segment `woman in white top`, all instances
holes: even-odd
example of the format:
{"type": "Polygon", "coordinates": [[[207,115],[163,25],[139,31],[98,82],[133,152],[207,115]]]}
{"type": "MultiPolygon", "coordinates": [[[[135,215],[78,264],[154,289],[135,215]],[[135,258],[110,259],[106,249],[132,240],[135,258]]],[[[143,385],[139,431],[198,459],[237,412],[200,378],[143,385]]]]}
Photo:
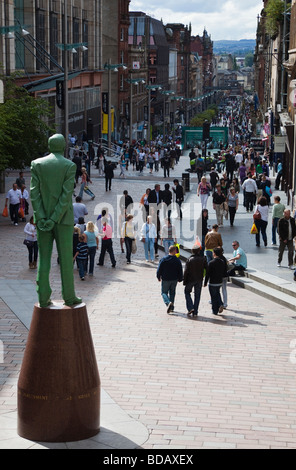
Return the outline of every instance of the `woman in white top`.
{"type": "Polygon", "coordinates": [[[267,245],[267,239],[266,230],[268,222],[268,215],[269,209],[267,203],[267,199],[263,196],[258,200],[258,204],[255,208],[254,214],[258,213],[260,214],[260,218],[256,218],[255,217],[254,222],[257,228],[258,232],[256,235],[256,246],[260,248],[260,231],[261,233],[265,248],[267,245]]]}
{"type": "Polygon", "coordinates": [[[124,239],[125,244],[126,248],[126,254],[127,264],[130,264],[131,262],[132,243],[135,238],[135,233],[133,220],[133,216],[132,214],[128,214],[126,218],[126,220],[123,224],[121,232],[121,238],[124,239]]]}
{"type": "Polygon", "coordinates": [[[156,241],[157,237],[156,228],[154,224],[152,222],[152,216],[149,215],[147,218],[147,222],[144,223],[141,230],[141,240],[144,244],[144,246],[146,262],[149,262],[149,253],[150,251],[150,256],[151,262],[154,262],[154,244],[156,241]]]}
{"type": "Polygon", "coordinates": [[[29,256],[29,268],[34,270],[37,266],[38,250],[37,235],[36,226],[33,219],[33,215],[25,226],[24,231],[26,235],[25,238],[24,243],[27,247],[29,256]]]}

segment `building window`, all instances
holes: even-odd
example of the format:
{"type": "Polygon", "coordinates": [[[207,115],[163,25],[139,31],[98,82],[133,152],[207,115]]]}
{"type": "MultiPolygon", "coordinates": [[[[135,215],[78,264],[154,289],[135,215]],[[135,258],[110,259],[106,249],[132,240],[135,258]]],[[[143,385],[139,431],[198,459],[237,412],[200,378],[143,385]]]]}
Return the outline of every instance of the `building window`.
{"type": "MultiPolygon", "coordinates": [[[[44,50],[46,49],[45,38],[45,11],[38,9],[36,11],[36,41],[41,45],[44,50]]],[[[40,71],[45,69],[46,60],[45,55],[42,48],[38,48],[36,52],[36,71],[40,71]]]]}
{"type": "MultiPolygon", "coordinates": [[[[82,23],[82,42],[87,43],[88,46],[88,23],[85,19],[82,23]]],[[[82,53],[82,65],[83,69],[88,69],[88,50],[87,50],[82,53]]]]}
{"type": "MultiPolygon", "coordinates": [[[[79,43],[79,19],[77,18],[73,18],[73,43],[79,43]]],[[[79,68],[79,51],[76,52],[78,53],[73,53],[73,68],[74,70],[79,68]]]]}
{"type": "MultiPolygon", "coordinates": [[[[56,14],[52,13],[50,15],[50,55],[54,58],[57,63],[58,61],[58,50],[56,46],[58,42],[58,18],[56,14]]],[[[56,68],[55,63],[51,61],[50,65],[50,69],[54,69],[56,68]]]]}

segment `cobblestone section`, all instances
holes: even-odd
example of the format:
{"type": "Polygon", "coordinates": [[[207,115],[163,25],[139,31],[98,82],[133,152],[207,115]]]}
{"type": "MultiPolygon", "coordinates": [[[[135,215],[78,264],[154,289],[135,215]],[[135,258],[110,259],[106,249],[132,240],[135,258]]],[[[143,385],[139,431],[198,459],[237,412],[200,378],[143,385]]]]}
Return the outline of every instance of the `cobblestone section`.
{"type": "MultiPolygon", "coordinates": [[[[174,314],[168,315],[160,294],[160,284],[156,278],[156,265],[146,264],[143,249],[140,243],[130,265],[126,265],[125,254],[121,253],[119,241],[114,240],[114,249],[117,261],[116,269],[112,269],[107,255],[104,267],[96,266],[94,276],[82,283],[75,268],[76,291],[86,303],[103,388],[122,410],[147,427],[150,436],[142,446],[146,449],[242,448],[294,448],[296,440],[296,421],[295,352],[291,346],[296,338],[295,312],[228,283],[228,308],[217,317],[212,316],[207,287],[203,289],[198,319],[187,318],[182,284],[178,285],[174,314]]],[[[2,299],[0,305],[0,337],[4,359],[0,365],[0,415],[16,410],[16,386],[28,331],[18,318],[22,306],[15,307],[13,312],[2,299]]],[[[14,227],[1,217],[2,268],[0,275],[0,286],[8,281],[27,280],[18,294],[20,305],[34,286],[36,271],[28,269],[26,248],[22,245],[24,224],[14,227]]],[[[105,193],[104,181],[93,176],[93,188],[96,195],[95,201],[85,200],[89,213],[87,220],[93,220],[94,209],[99,200],[110,202],[127,187],[132,196],[144,193],[148,181],[115,179],[111,192],[105,193]]],[[[60,299],[59,267],[54,253],[51,277],[54,299],[60,299]]],[[[6,437],[0,429],[1,446],[5,447],[6,437]]],[[[117,432],[125,434],[124,424],[118,426],[117,432]]],[[[184,157],[183,167],[174,171],[181,173],[187,162],[184,157]]]]}

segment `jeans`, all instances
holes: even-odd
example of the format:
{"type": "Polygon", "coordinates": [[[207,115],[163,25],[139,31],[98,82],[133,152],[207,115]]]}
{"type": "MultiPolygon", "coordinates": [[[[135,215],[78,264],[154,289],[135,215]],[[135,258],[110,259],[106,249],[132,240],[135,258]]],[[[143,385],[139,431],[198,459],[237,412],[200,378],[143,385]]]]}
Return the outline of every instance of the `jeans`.
{"type": "Polygon", "coordinates": [[[85,274],[87,270],[87,259],[78,259],[76,258],[79,271],[79,274],[80,278],[84,278],[85,274]]]}
{"type": "Polygon", "coordinates": [[[227,278],[223,278],[222,283],[222,293],[223,301],[223,305],[226,309],[227,305],[227,286],[228,276],[227,278]]]}
{"type": "Polygon", "coordinates": [[[212,309],[212,313],[216,315],[218,314],[220,306],[222,305],[223,307],[223,303],[221,298],[220,291],[221,285],[213,285],[209,284],[209,290],[211,298],[212,309]]]}
{"type": "Polygon", "coordinates": [[[32,244],[32,245],[27,246],[28,249],[29,263],[36,262],[37,262],[38,252],[38,245],[37,241],[34,241],[32,244]]]}
{"type": "Polygon", "coordinates": [[[19,203],[17,204],[10,204],[9,206],[9,210],[11,221],[15,223],[15,224],[18,223],[18,213],[20,205],[19,203]]]}
{"type": "Polygon", "coordinates": [[[280,218],[273,218],[272,221],[272,243],[275,244],[276,244],[276,239],[277,227],[279,219],[280,218]]]}
{"type": "Polygon", "coordinates": [[[230,221],[230,225],[233,226],[235,216],[236,212],[236,207],[229,206],[229,211],[230,221]]]}
{"type": "Polygon", "coordinates": [[[169,252],[169,247],[173,245],[174,245],[174,240],[172,239],[164,239],[163,242],[164,250],[166,255],[167,254],[168,256],[169,252]]]}
{"type": "Polygon", "coordinates": [[[278,254],[278,263],[281,263],[284,251],[287,246],[288,252],[288,265],[291,266],[293,265],[293,240],[288,240],[287,243],[284,243],[284,241],[280,240],[280,242],[278,254]]]}
{"type": "Polygon", "coordinates": [[[260,246],[260,230],[261,232],[262,238],[266,247],[267,243],[267,237],[266,233],[267,221],[261,220],[262,219],[254,221],[257,228],[258,232],[256,235],[256,245],[259,246],[260,246]]]}
{"type": "Polygon", "coordinates": [[[93,247],[88,247],[89,265],[89,274],[92,275],[93,273],[94,268],[94,264],[95,256],[97,248],[96,246],[91,246],[93,247]]]}
{"type": "Polygon", "coordinates": [[[213,261],[213,250],[205,250],[205,255],[207,259],[208,264],[212,259],[213,261]]]}
{"type": "Polygon", "coordinates": [[[83,192],[84,192],[90,196],[90,197],[94,197],[94,195],[90,189],[89,188],[85,189],[86,183],[82,183],[81,186],[80,190],[79,195],[81,198],[82,200],[83,198],[83,192]]]}
{"type": "Polygon", "coordinates": [[[132,241],[133,241],[132,238],[126,237],[124,238],[126,249],[126,258],[128,263],[132,262],[131,261],[131,257],[132,241]]]}
{"type": "Polygon", "coordinates": [[[202,286],[202,281],[201,281],[197,283],[190,283],[186,285],[184,291],[186,303],[186,306],[189,313],[193,309],[194,311],[193,315],[197,315],[200,301],[202,286]],[[192,288],[194,291],[194,303],[192,300],[191,296],[192,288]]]}
{"type": "Polygon", "coordinates": [[[245,192],[245,200],[246,210],[248,210],[253,211],[254,199],[254,193],[252,192],[245,192]]]}
{"type": "Polygon", "coordinates": [[[202,209],[206,209],[207,207],[207,203],[209,195],[210,194],[200,194],[200,198],[202,206],[202,209]]]}
{"type": "Polygon", "coordinates": [[[167,305],[171,302],[173,304],[174,304],[176,289],[177,284],[178,280],[162,280],[161,289],[161,294],[165,304],[167,305]]]}
{"type": "Polygon", "coordinates": [[[149,253],[150,251],[150,255],[151,261],[154,261],[154,239],[150,238],[146,238],[144,243],[145,257],[148,262],[149,258],[149,253]]]}
{"type": "Polygon", "coordinates": [[[113,247],[113,243],[111,238],[103,240],[102,239],[101,251],[98,264],[101,265],[105,264],[104,263],[105,253],[108,252],[110,257],[110,259],[112,266],[115,266],[116,265],[116,261],[114,256],[113,247]]]}

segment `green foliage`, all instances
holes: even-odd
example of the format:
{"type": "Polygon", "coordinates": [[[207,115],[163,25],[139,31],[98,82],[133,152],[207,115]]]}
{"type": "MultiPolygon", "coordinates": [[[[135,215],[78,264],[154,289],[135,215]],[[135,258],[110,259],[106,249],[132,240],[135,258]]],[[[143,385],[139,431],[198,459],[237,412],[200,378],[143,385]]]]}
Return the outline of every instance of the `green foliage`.
{"type": "Polygon", "coordinates": [[[252,53],[248,53],[245,57],[245,66],[248,67],[252,67],[254,62],[254,54],[252,53]]]}
{"type": "Polygon", "coordinates": [[[218,111],[217,105],[213,105],[203,112],[196,115],[192,118],[190,122],[190,126],[195,127],[202,127],[203,123],[207,120],[207,121],[211,122],[213,118],[217,115],[218,111]]]}
{"type": "Polygon", "coordinates": [[[272,36],[276,36],[278,33],[279,29],[279,25],[283,20],[283,14],[285,10],[285,4],[283,0],[269,0],[265,8],[266,18],[266,32],[272,36]]]}
{"type": "Polygon", "coordinates": [[[4,103],[0,105],[0,171],[4,170],[8,167],[15,169],[20,169],[30,165],[31,161],[45,153],[47,149],[47,142],[49,133],[54,131],[46,124],[46,120],[52,114],[46,100],[40,99],[35,99],[23,88],[16,86],[14,78],[0,77],[4,83],[4,103]]]}

